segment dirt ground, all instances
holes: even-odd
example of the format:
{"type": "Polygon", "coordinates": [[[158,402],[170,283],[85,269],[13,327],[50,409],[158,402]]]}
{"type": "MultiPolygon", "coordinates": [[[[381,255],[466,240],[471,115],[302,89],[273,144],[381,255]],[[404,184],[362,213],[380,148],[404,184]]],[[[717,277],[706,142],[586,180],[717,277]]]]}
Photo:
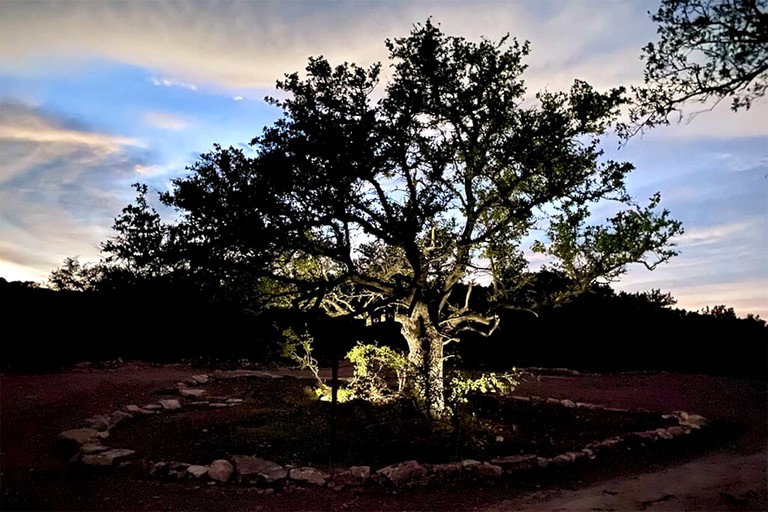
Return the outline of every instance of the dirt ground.
{"type": "Polygon", "coordinates": [[[57,448],[56,435],[64,429],[80,427],[86,417],[111,411],[124,404],[153,402],[154,392],[196,373],[184,366],[157,367],[130,363],[115,369],[78,371],[46,375],[0,375],[0,510],[220,510],[239,511],[300,510],[476,510],[480,511],[539,510],[768,510],[768,403],[765,383],[704,376],[668,374],[549,375],[526,381],[515,393],[566,398],[617,407],[665,412],[683,409],[738,428],[739,436],[713,450],[640,456],[617,463],[597,463],[574,471],[494,485],[468,482],[389,492],[380,489],[335,492],[328,490],[297,491],[290,494],[262,496],[254,488],[232,485],[209,485],[195,481],[175,482],[148,480],[140,470],[92,468],[69,464],[57,448]]]}

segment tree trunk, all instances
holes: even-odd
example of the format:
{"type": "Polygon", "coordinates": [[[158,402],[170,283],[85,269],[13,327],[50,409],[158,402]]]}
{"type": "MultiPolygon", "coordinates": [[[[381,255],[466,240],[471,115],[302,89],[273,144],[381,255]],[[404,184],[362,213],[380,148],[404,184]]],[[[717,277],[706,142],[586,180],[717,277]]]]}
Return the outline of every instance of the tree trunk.
{"type": "Polygon", "coordinates": [[[419,302],[409,315],[398,315],[397,320],[401,325],[401,331],[409,346],[409,359],[414,365],[418,372],[416,386],[419,393],[424,397],[428,413],[439,413],[444,409],[443,380],[443,346],[442,339],[437,329],[431,320],[427,305],[419,302]]]}

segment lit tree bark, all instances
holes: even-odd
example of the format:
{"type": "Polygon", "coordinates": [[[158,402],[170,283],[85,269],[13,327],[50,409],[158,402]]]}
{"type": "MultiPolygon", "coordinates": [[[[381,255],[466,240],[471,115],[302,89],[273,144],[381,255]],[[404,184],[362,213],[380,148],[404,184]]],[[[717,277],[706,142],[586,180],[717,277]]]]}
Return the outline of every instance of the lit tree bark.
{"type": "Polygon", "coordinates": [[[443,338],[430,316],[428,304],[421,302],[417,302],[409,313],[395,315],[395,319],[401,326],[401,333],[407,342],[409,351],[409,359],[418,373],[418,379],[416,383],[421,396],[423,396],[428,411],[438,413],[444,409],[443,379],[443,338]]]}

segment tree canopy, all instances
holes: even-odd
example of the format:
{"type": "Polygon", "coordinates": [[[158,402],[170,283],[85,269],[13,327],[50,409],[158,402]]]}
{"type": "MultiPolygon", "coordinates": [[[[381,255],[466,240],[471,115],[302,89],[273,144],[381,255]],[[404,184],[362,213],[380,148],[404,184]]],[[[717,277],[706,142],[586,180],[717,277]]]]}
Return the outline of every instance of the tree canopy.
{"type": "Polygon", "coordinates": [[[684,103],[697,102],[701,104],[730,99],[732,110],[749,109],[753,101],[763,96],[768,86],[768,2],[764,0],[663,0],[657,12],[651,16],[658,26],[659,40],[644,46],[645,72],[645,87],[636,88],[637,106],[632,109],[633,121],[642,128],[668,123],[670,113],[680,113],[684,103]]]}
{"type": "Polygon", "coordinates": [[[489,336],[499,325],[498,306],[479,306],[472,300],[473,280],[493,282],[496,295],[515,307],[534,308],[538,299],[514,292],[531,278],[530,260],[538,251],[547,262],[547,269],[559,271],[568,287],[556,299],[588,289],[593,282],[617,279],[630,263],[640,262],[651,268],[676,254],[671,239],[682,227],[660,208],[657,194],[645,205],[638,204],[625,189],[625,179],[633,165],[604,158],[599,139],[616,121],[620,107],[627,102],[623,88],[600,92],[577,80],[568,92],[527,93],[522,77],[529,45],[512,39],[470,41],[447,35],[430,21],[415,26],[408,36],[386,41],[391,67],[382,91],[381,64],[365,68],[347,63],[333,66],[323,57],[310,58],[304,74],[292,73],[277,83],[282,99],[269,98],[283,116],[252,141],[252,151],[217,146],[198,160],[161,200],[181,213],[170,238],[186,268],[214,270],[220,279],[258,278],[260,292],[274,301],[339,316],[387,312],[400,324],[413,364],[422,369],[421,387],[429,404],[442,405],[443,345],[468,329],[489,336]],[[612,203],[618,213],[599,223],[589,213],[594,205],[612,203]]]}

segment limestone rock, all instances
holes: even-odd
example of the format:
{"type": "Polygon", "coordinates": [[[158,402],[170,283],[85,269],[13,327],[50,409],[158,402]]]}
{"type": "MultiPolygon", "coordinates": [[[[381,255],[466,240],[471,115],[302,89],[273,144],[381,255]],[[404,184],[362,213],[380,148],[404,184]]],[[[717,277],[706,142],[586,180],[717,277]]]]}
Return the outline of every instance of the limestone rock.
{"type": "Polygon", "coordinates": [[[465,470],[472,470],[476,468],[481,465],[481,462],[476,460],[469,459],[465,459],[460,462],[461,468],[465,470]]]}
{"type": "Polygon", "coordinates": [[[265,482],[270,483],[285,479],[288,475],[288,471],[277,463],[256,457],[241,455],[235,455],[232,458],[236,471],[241,478],[245,479],[257,477],[265,482]]]}
{"type": "Polygon", "coordinates": [[[435,464],[431,466],[430,470],[432,474],[440,478],[444,478],[458,475],[462,470],[462,465],[458,462],[435,464]]]}
{"type": "MultiPolygon", "coordinates": [[[[623,438],[616,436],[614,437],[608,438],[598,442],[592,443],[589,445],[587,447],[597,451],[598,453],[615,450],[618,447],[623,443],[623,438]]],[[[664,429],[658,429],[663,431],[664,429]]]]}
{"type": "Polygon", "coordinates": [[[79,450],[83,454],[92,454],[107,451],[109,447],[106,447],[96,442],[89,442],[82,445],[79,450]]]}
{"type": "Polygon", "coordinates": [[[205,394],[205,390],[201,389],[194,389],[180,388],[179,390],[179,394],[183,397],[199,397],[205,394]]]}
{"type": "Polygon", "coordinates": [[[97,415],[86,419],[85,422],[90,427],[97,430],[106,430],[110,428],[110,423],[111,419],[109,415],[97,415]]]}
{"type": "Polygon", "coordinates": [[[136,452],[129,449],[112,449],[101,453],[84,455],[82,459],[83,463],[88,465],[105,466],[112,466],[136,452]]]}
{"type": "Polygon", "coordinates": [[[696,429],[700,429],[706,425],[707,421],[704,417],[699,415],[682,412],[679,418],[679,422],[680,426],[692,428],[696,429]]]}
{"type": "Polygon", "coordinates": [[[229,371],[215,370],[212,375],[217,379],[234,379],[238,378],[259,377],[261,372],[250,370],[239,369],[241,370],[233,370],[229,371]]]}
{"type": "Polygon", "coordinates": [[[633,437],[638,439],[642,442],[643,441],[647,441],[651,442],[657,440],[659,436],[655,430],[650,430],[648,431],[633,432],[629,434],[629,437],[633,437]]]}
{"type": "Polygon", "coordinates": [[[576,403],[569,399],[565,399],[560,402],[560,403],[567,408],[575,408],[577,407],[576,403]]]}
{"type": "Polygon", "coordinates": [[[209,401],[203,400],[194,400],[196,401],[189,402],[185,405],[186,407],[191,408],[208,408],[210,403],[209,401]]]}
{"type": "Polygon", "coordinates": [[[82,445],[93,442],[97,442],[99,431],[92,428],[80,428],[78,429],[72,429],[64,431],[59,434],[59,439],[66,442],[75,443],[78,445],[82,445]]]}
{"type": "Polygon", "coordinates": [[[125,420],[133,418],[133,415],[127,412],[119,410],[115,410],[110,416],[109,429],[115,426],[121,422],[125,420]]]}
{"type": "Polygon", "coordinates": [[[500,466],[488,463],[489,462],[483,462],[474,469],[475,473],[478,477],[486,479],[492,479],[501,477],[502,473],[502,469],[500,466]]]}
{"type": "Polygon", "coordinates": [[[212,462],[207,472],[209,477],[214,480],[222,482],[227,482],[231,478],[234,473],[234,467],[230,462],[224,459],[219,459],[212,462]]]}
{"type": "Polygon", "coordinates": [[[178,399],[163,399],[158,401],[161,407],[165,410],[176,410],[181,408],[181,405],[178,399]]]}
{"type": "Polygon", "coordinates": [[[154,411],[152,410],[140,407],[134,404],[126,405],[125,408],[126,411],[134,415],[149,415],[154,414],[154,411]]]}
{"type": "Polygon", "coordinates": [[[169,463],[162,461],[153,464],[149,471],[149,475],[158,477],[167,476],[169,469],[169,463]]]}
{"type": "Polygon", "coordinates": [[[560,454],[551,459],[551,463],[552,462],[556,464],[570,463],[585,457],[588,456],[583,452],[565,452],[567,453],[560,454]]]}
{"type": "Polygon", "coordinates": [[[346,487],[347,486],[360,486],[366,484],[370,478],[371,472],[370,466],[353,466],[337,471],[333,476],[333,482],[334,486],[346,487]]]}
{"type": "Polygon", "coordinates": [[[156,411],[154,412],[161,410],[163,407],[159,404],[147,404],[142,407],[142,409],[150,411],[156,411]]]}
{"type": "Polygon", "coordinates": [[[202,374],[200,375],[193,375],[192,378],[193,381],[198,384],[206,384],[210,381],[208,375],[202,374]]]}
{"type": "MultiPolygon", "coordinates": [[[[186,470],[189,474],[196,478],[200,478],[208,474],[209,470],[209,466],[197,465],[191,465],[186,470]]],[[[231,464],[230,467],[231,469],[231,464]]]]}
{"type": "Polygon", "coordinates": [[[535,465],[537,457],[535,454],[526,454],[522,455],[514,455],[495,458],[490,461],[493,464],[499,466],[506,471],[510,471],[526,470],[535,465]]]}
{"type": "Polygon", "coordinates": [[[266,371],[255,371],[256,376],[257,376],[261,378],[276,379],[282,378],[282,376],[278,374],[273,373],[266,371]]]}
{"type": "Polygon", "coordinates": [[[415,460],[411,460],[396,464],[394,464],[380,469],[375,473],[384,477],[387,481],[394,485],[399,485],[421,479],[427,476],[427,470],[415,460]]]}
{"type": "Polygon", "coordinates": [[[309,467],[299,467],[301,468],[291,469],[289,473],[289,478],[292,480],[309,485],[322,486],[326,484],[329,479],[329,475],[322,471],[309,467]]]}
{"type": "Polygon", "coordinates": [[[690,432],[690,429],[685,428],[681,426],[674,426],[667,429],[668,434],[673,438],[680,437],[690,432]]]}

